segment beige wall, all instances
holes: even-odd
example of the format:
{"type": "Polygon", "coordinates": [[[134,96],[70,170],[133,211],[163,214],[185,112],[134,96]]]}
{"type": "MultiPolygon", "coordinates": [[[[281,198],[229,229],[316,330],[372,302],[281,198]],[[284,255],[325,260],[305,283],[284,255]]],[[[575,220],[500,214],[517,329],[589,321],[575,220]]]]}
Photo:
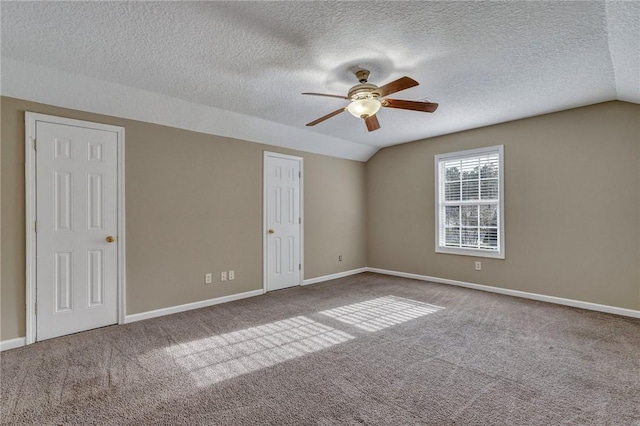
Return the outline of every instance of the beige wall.
{"type": "Polygon", "coordinates": [[[24,111],[30,111],[126,127],[126,143],[127,315],[262,288],[262,163],[264,150],[304,156],[305,248],[305,279],[366,266],[365,185],[366,175],[364,163],[295,151],[140,122],[70,110],[4,97],[1,101],[1,200],[2,264],[0,288],[1,304],[0,341],[25,336],[24,145],[24,111]],[[210,285],[203,285],[203,275],[211,271],[218,280],[220,271],[235,269],[236,280],[210,285]],[[343,262],[338,261],[339,254],[344,256],[343,262]]]}
{"type": "Polygon", "coordinates": [[[301,155],[305,164],[305,279],[367,266],[453,279],[640,310],[640,105],[612,102],[513,122],[383,149],[366,164],[139,122],[54,107],[5,97],[1,99],[1,202],[0,341],[24,336],[24,267],[24,110],[122,126],[126,128],[127,314],[131,314],[262,288],[262,152],[266,150],[301,155]],[[434,253],[434,183],[433,158],[435,154],[498,144],[505,144],[506,260],[482,259],[483,271],[473,271],[475,258],[434,253]],[[235,269],[236,281],[204,286],[203,273],[235,269]]]}
{"type": "Polygon", "coordinates": [[[367,164],[368,266],[488,285],[633,309],[640,309],[640,106],[621,102],[611,102],[593,106],[566,111],[382,149],[367,164]],[[505,145],[505,180],[506,260],[501,260],[435,253],[434,155],[500,144],[505,145]],[[475,260],[482,260],[482,271],[474,271],[475,260]]]}

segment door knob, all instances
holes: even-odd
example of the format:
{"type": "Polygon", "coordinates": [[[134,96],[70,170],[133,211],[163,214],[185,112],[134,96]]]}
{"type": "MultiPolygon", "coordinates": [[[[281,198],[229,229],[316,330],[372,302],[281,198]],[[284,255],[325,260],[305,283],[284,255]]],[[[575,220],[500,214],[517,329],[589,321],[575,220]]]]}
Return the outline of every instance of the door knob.
{"type": "Polygon", "coordinates": [[[275,231],[273,229],[269,229],[268,232],[269,234],[273,234],[275,231]]]}
{"type": "Polygon", "coordinates": [[[107,242],[110,243],[114,242],[115,240],[116,239],[112,236],[107,236],[106,239],[107,242]]]}

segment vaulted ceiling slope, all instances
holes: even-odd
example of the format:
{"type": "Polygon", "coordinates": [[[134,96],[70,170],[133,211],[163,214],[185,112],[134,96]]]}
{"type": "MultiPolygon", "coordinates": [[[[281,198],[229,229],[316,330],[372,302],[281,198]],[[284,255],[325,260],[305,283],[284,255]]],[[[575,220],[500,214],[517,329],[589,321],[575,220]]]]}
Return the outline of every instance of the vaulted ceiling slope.
{"type": "Polygon", "coordinates": [[[2,95],[58,105],[364,161],[381,147],[615,99],[640,103],[640,1],[453,2],[1,2],[2,95]],[[301,91],[343,94],[357,82],[352,72],[359,67],[371,70],[370,82],[380,85],[407,74],[421,84],[397,94],[395,98],[436,102],[441,105],[434,114],[388,109],[378,112],[382,129],[368,133],[362,121],[344,113],[309,129],[304,124],[346,105],[345,100],[300,95],[301,91]]]}

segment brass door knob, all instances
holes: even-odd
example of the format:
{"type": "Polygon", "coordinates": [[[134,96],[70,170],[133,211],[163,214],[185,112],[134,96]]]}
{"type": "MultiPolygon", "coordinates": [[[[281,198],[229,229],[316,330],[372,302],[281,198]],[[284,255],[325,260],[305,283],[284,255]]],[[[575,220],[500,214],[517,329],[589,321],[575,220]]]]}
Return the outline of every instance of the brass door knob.
{"type": "Polygon", "coordinates": [[[273,234],[275,231],[273,229],[269,229],[268,232],[269,234],[273,234]]]}
{"type": "Polygon", "coordinates": [[[114,242],[115,240],[116,239],[112,236],[107,236],[106,239],[107,242],[110,243],[114,242]]]}

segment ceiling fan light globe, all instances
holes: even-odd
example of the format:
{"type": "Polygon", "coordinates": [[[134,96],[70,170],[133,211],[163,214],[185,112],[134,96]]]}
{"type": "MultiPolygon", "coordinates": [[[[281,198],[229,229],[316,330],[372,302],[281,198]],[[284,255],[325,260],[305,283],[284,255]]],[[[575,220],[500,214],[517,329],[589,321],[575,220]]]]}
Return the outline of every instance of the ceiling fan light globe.
{"type": "Polygon", "coordinates": [[[360,100],[355,100],[350,103],[347,108],[348,112],[355,117],[360,118],[364,116],[366,117],[375,115],[380,108],[381,104],[379,100],[375,99],[358,99],[360,100]]]}

